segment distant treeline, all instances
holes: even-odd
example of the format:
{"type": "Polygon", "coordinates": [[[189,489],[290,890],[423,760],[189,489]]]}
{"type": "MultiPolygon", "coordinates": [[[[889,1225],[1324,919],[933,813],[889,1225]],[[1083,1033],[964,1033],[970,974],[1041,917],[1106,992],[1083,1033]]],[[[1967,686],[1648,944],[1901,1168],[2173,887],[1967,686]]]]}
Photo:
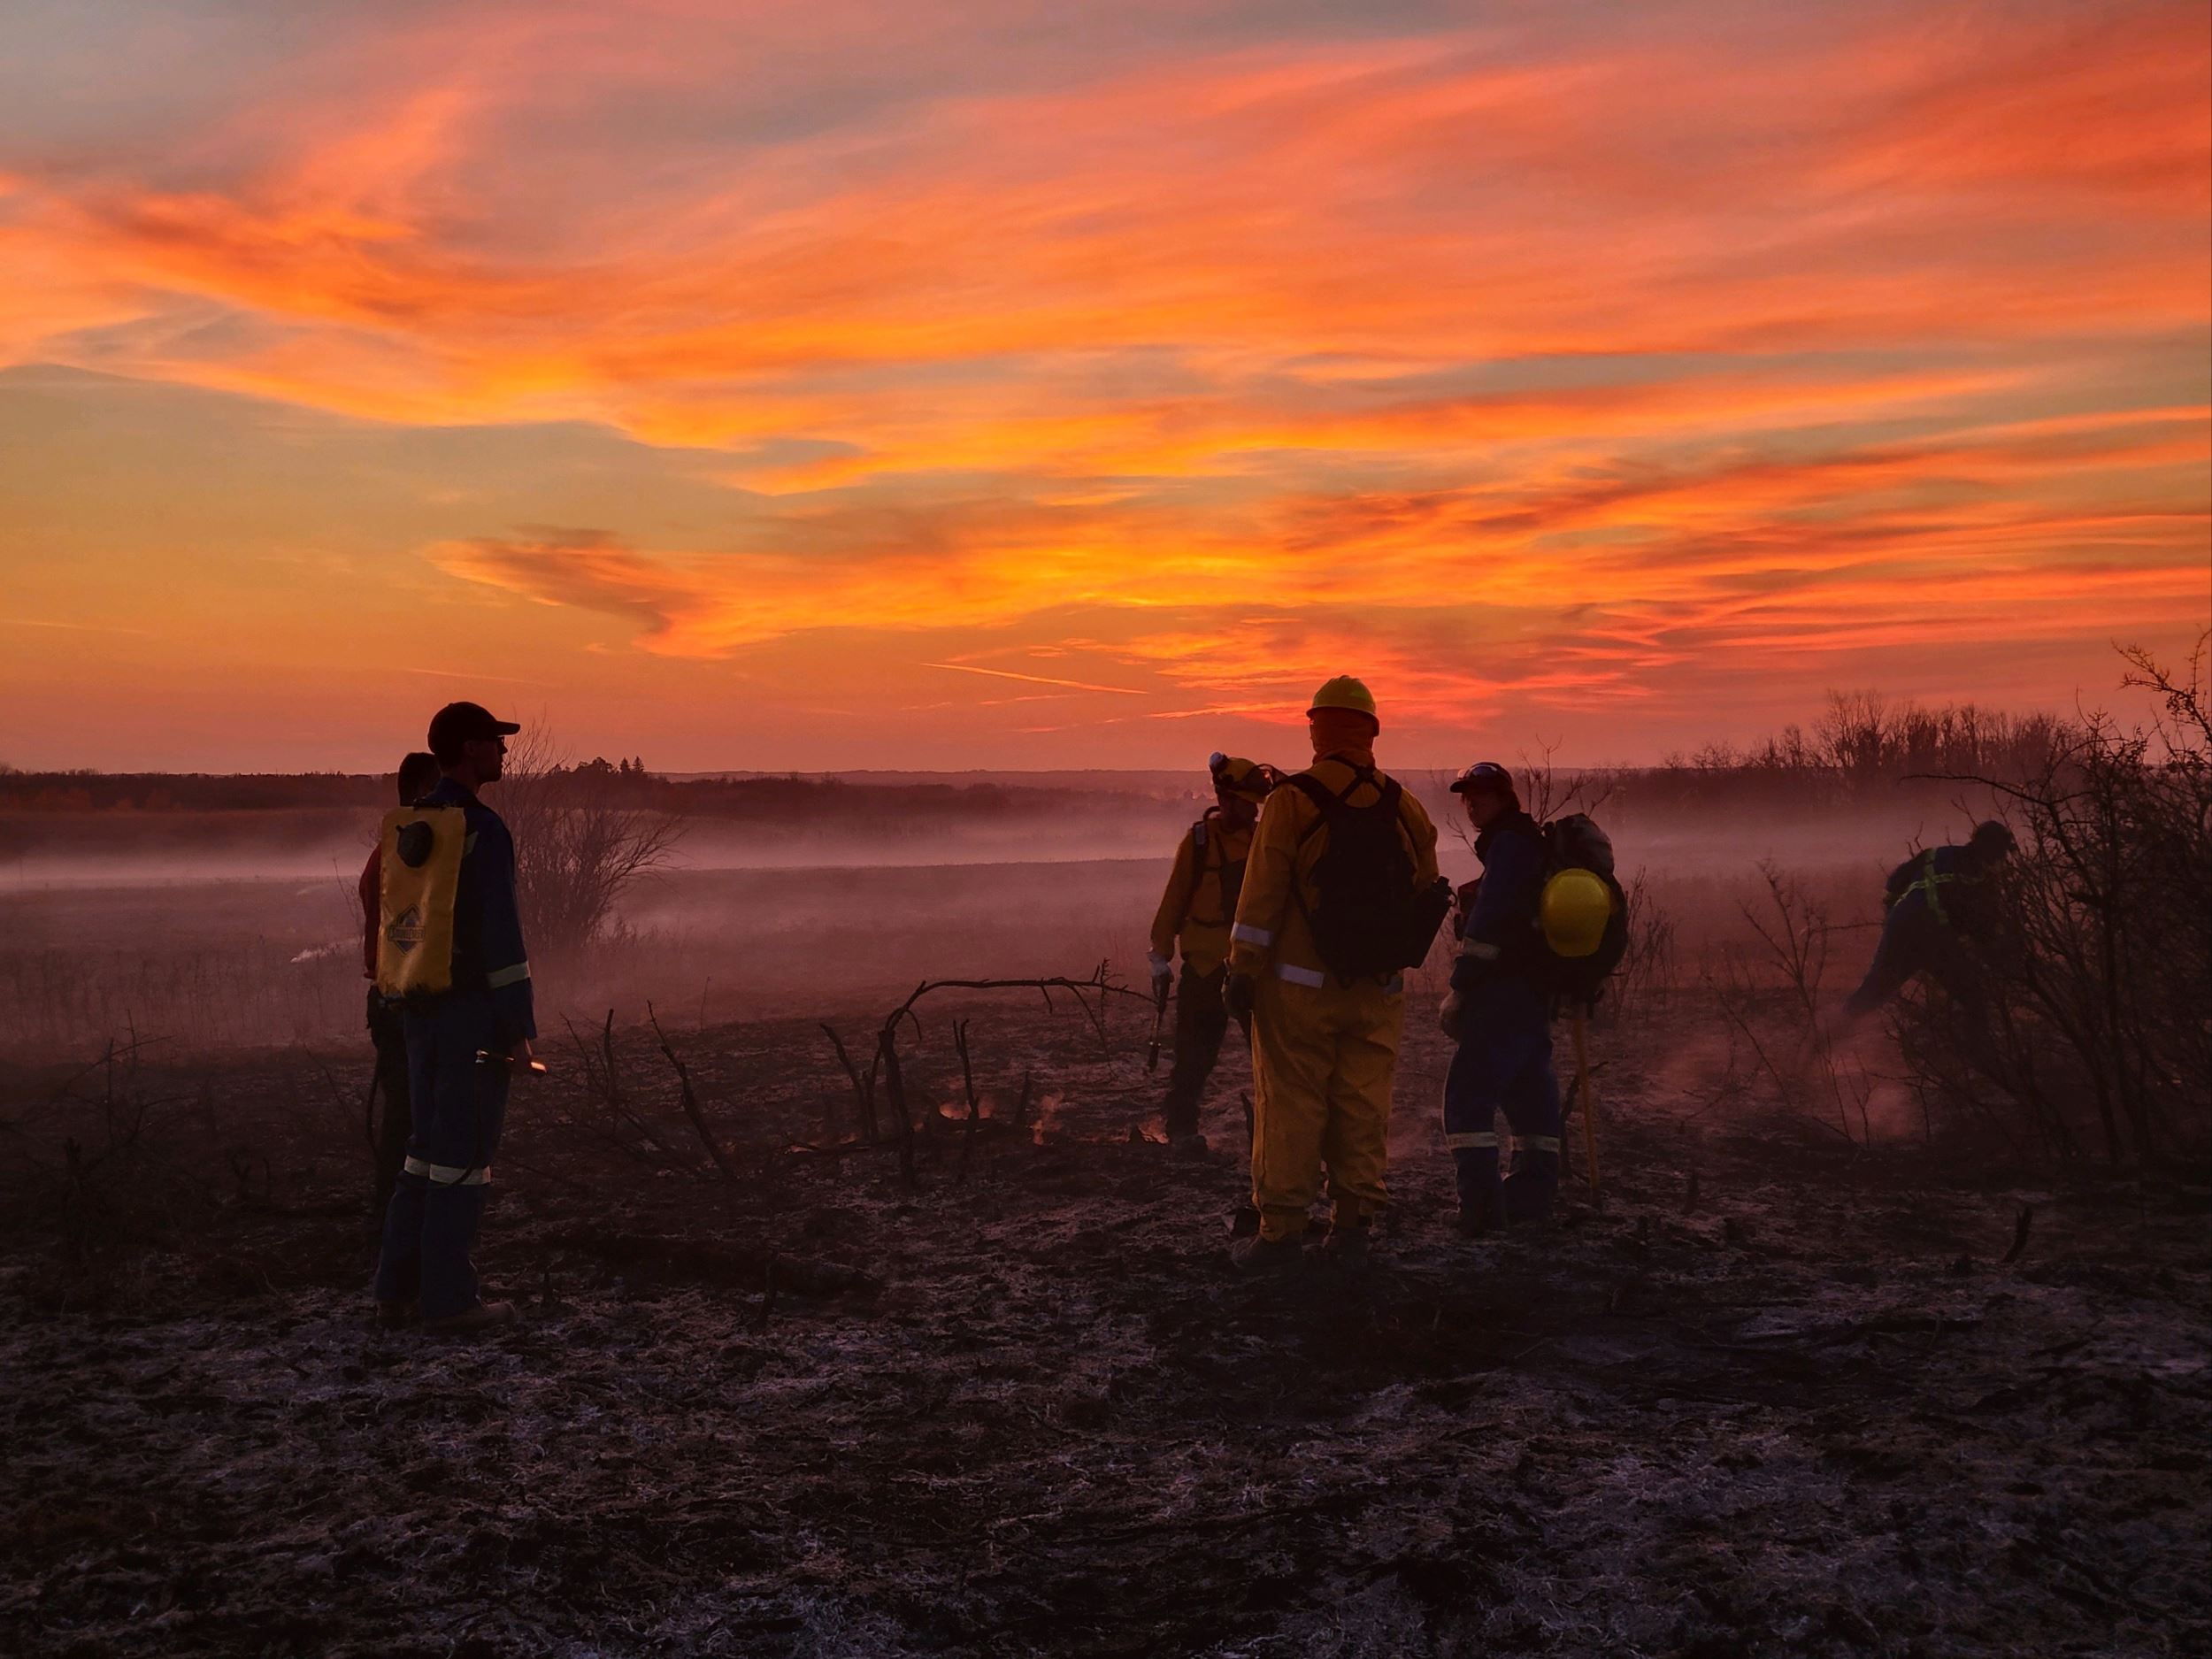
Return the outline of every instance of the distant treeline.
{"type": "MultiPolygon", "coordinates": [[[[871,784],[798,776],[674,780],[655,777],[637,763],[595,760],[557,771],[562,780],[588,787],[590,799],[690,817],[781,823],[895,814],[909,818],[972,820],[1053,815],[1098,807],[1100,792],[982,782],[969,784],[871,784]]],[[[30,813],[205,812],[357,808],[381,809],[394,800],[392,780],[385,774],[263,774],[37,772],[0,767],[0,811],[30,813]]]]}
{"type": "MultiPolygon", "coordinates": [[[[1959,777],[2012,780],[2035,775],[2078,733],[2078,725],[2047,714],[2012,715],[1966,704],[1927,707],[1857,692],[1834,695],[1809,728],[1794,724],[1752,745],[1714,744],[1649,767],[1563,772],[1590,786],[1602,780],[1616,810],[1689,810],[1731,805],[1820,809],[1894,794],[1916,781],[1932,789],[1959,777]]],[[[872,782],[808,776],[672,779],[655,776],[637,758],[595,759],[555,771],[571,800],[707,819],[775,824],[897,819],[904,823],[1004,821],[1094,812],[1108,801],[1156,806],[1156,795],[994,781],[965,783],[872,782]]],[[[0,812],[242,811],[384,806],[393,798],[387,775],[27,772],[0,766],[0,812]]]]}
{"type": "Polygon", "coordinates": [[[2080,725],[2044,713],[2015,715],[1964,703],[1928,707],[1863,693],[1830,693],[1826,708],[1809,730],[1793,723],[1760,742],[1742,746],[1723,743],[1667,757],[1660,767],[1624,777],[1624,801],[1658,810],[1771,801],[1813,806],[1836,805],[1894,795],[1901,787],[1941,788],[1973,778],[2014,783],[2035,776],[2079,737],[2080,725]]]}

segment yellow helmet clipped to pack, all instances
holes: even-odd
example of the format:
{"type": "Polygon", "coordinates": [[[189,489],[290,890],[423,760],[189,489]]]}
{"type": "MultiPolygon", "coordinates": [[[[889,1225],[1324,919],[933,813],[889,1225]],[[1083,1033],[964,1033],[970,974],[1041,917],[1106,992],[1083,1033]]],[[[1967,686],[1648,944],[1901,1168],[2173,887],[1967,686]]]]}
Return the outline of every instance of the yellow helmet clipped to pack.
{"type": "Polygon", "coordinates": [[[1540,924],[1547,946],[1555,956],[1570,961],[1594,956],[1602,946],[1614,909],[1614,899],[1605,881],[1590,870],[1571,867],[1559,871],[1546,883],[1540,900],[1540,924]]]}
{"type": "Polygon", "coordinates": [[[1309,715],[1325,709],[1347,710],[1379,720],[1378,708],[1373,695],[1363,681],[1354,676],[1343,675],[1329,679],[1316,693],[1308,711],[1309,715]]]}

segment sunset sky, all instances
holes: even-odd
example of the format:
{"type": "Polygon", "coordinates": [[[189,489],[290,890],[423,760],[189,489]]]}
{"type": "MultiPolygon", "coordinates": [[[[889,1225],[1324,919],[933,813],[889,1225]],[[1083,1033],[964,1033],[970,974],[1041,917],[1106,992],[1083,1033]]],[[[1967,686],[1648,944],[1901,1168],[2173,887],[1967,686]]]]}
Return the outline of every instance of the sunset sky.
{"type": "Polygon", "coordinates": [[[21,766],[360,769],[386,765],[449,696],[549,718],[567,745],[677,770],[1181,765],[1218,747],[1294,757],[1305,695],[1329,673],[1360,672],[1384,702],[1385,762],[1436,766],[1555,741],[1567,760],[1638,760],[1813,714],[1829,687],[2027,708],[2108,700],[2118,640],[2182,656],[2212,613],[2212,34],[2205,4],[1506,4],[818,0],[796,4],[9,0],[0,70],[0,760],[21,766]]]}

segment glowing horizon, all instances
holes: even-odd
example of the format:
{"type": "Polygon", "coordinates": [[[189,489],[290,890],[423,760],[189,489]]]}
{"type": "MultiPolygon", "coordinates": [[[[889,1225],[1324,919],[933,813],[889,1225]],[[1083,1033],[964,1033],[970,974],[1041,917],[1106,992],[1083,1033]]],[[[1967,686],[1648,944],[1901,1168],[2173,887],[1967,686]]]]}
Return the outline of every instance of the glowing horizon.
{"type": "Polygon", "coordinates": [[[53,2],[12,26],[0,173],[0,762],[123,769],[379,768],[453,695],[549,716],[570,744],[673,771],[1180,765],[1216,747],[1291,754],[1304,694],[1330,672],[1362,672],[1384,701],[1386,762],[1431,766],[1556,741],[1573,761],[1637,760],[1810,716],[1828,687],[2019,709],[2108,700],[2118,641],[2181,657],[2212,616],[2212,24],[2201,5],[1474,7],[1133,4],[1091,15],[1031,5],[418,4],[286,16],[233,3],[113,17],[53,2]]]}

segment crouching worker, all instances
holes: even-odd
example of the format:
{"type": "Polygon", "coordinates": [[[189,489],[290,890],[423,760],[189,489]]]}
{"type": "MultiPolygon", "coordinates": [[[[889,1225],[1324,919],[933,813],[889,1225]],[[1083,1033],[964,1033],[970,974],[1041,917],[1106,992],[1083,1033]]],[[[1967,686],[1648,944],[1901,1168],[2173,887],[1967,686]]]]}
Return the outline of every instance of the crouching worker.
{"type": "MultiPolygon", "coordinates": [[[[1260,808],[1273,783],[1271,768],[1217,752],[1210,757],[1210,769],[1217,803],[1181,837],[1168,883],[1151,927],[1150,962],[1155,999],[1164,1008],[1173,973],[1171,961],[1179,946],[1181,973],[1175,984],[1174,1060],[1163,1109],[1170,1144],[1204,1148],[1198,1133],[1201,1094],[1217,1063],[1231,1018],[1223,1000],[1230,935],[1260,808]]],[[[1249,1047],[1249,1013],[1237,1017],[1249,1047]]]]}
{"type": "Polygon", "coordinates": [[[387,817],[382,844],[379,986],[403,1002],[414,1126],[387,1216],[375,1290],[380,1322],[403,1324],[418,1310],[426,1331],[465,1332],[512,1321],[513,1305],[481,1300],[471,1256],[501,1134],[511,1074],[533,1064],[534,1000],[517,905],[514,845],[504,822],[479,799],[479,790],[502,776],[506,737],[520,729],[472,703],[442,708],[430,724],[428,743],[442,774],[426,797],[387,817]]]}
{"type": "Polygon", "coordinates": [[[1231,1247],[1238,1267],[1258,1271],[1296,1265],[1325,1168],[1333,1208],[1325,1252],[1350,1263],[1365,1257],[1371,1223],[1384,1205],[1388,1118],[1404,1015],[1403,970],[1424,960],[1448,904],[1448,887],[1438,875],[1435,828],[1417,799],[1376,768],[1373,745],[1380,729],[1373,697],[1360,681],[1345,676],[1324,684],[1308,713],[1315,764],[1271,793],[1261,815],[1235,918],[1225,997],[1230,1012],[1254,1017],[1255,1120],[1251,1180],[1260,1230],[1231,1247]]]}
{"type": "Polygon", "coordinates": [[[2018,846],[2012,831],[2001,822],[1990,819],[1978,826],[1964,846],[1947,845],[1924,850],[1890,872],[1885,895],[1886,916],[1875,956],[1863,981],[1845,1004],[1846,1025],[1856,1023],[1890,1002],[1910,979],[1923,972],[1936,979],[1956,1002],[1978,1018],[1985,971],[1973,947],[1993,940],[2001,933],[2002,915],[1995,879],[2018,846]]]}
{"type": "MultiPolygon", "coordinates": [[[[381,931],[380,891],[381,838],[370,852],[357,887],[363,909],[365,977],[367,980],[366,1025],[374,1050],[375,1091],[383,1102],[373,1143],[373,1217],[380,1229],[403,1158],[411,1125],[403,1002],[386,995],[377,983],[379,941],[381,931]]],[[[440,773],[434,756],[418,750],[403,757],[396,778],[400,805],[410,806],[434,787],[440,773]]]]}
{"type": "Polygon", "coordinates": [[[1562,1110],[1549,1028],[1551,998],[1540,941],[1540,910],[1545,879],[1546,849],[1541,829],[1520,804],[1509,772],[1494,762],[1466,767],[1451,785],[1477,833],[1476,850],[1483,872],[1458,920],[1459,946],[1442,1014],[1443,1029],[1458,1042],[1443,1092],[1446,1141],[1455,1162],[1462,1233],[1480,1237],[1506,1223],[1548,1220],[1559,1185],[1562,1110]],[[1511,1127],[1514,1152],[1511,1175],[1502,1181],[1496,1119],[1501,1110],[1511,1127]]]}

